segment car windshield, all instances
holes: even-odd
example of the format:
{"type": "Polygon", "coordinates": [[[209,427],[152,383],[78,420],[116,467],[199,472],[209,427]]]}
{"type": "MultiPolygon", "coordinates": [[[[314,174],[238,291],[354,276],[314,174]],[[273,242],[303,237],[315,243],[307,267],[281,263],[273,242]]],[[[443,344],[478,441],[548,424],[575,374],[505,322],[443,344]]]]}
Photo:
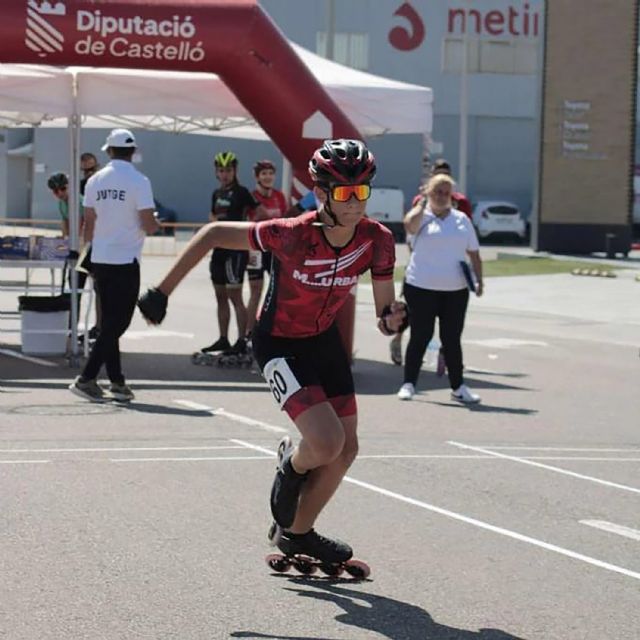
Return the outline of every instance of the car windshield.
{"type": "Polygon", "coordinates": [[[517,208],[511,206],[505,205],[494,205],[487,208],[487,212],[492,214],[507,215],[517,215],[519,212],[517,208]]]}

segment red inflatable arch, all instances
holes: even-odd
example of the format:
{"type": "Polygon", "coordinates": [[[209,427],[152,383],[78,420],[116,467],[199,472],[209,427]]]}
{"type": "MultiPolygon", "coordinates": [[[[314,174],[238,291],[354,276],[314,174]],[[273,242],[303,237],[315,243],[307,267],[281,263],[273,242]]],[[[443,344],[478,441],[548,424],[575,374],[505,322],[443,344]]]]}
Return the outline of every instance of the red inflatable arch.
{"type": "Polygon", "coordinates": [[[0,62],[128,68],[183,71],[206,71],[218,74],[289,160],[298,179],[308,184],[306,168],[309,157],[322,139],[332,137],[360,137],[358,131],[340,110],[294,52],[288,42],[255,0],[100,0],[3,0],[0,27],[0,62]]]}

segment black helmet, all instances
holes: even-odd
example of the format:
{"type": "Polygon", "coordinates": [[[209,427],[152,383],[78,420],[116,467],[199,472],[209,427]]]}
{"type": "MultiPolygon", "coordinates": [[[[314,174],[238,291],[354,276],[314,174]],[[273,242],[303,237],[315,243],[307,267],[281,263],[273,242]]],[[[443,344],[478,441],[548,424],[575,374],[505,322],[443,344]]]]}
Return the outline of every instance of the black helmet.
{"type": "Polygon", "coordinates": [[[338,139],[334,140],[326,140],[321,148],[315,151],[309,163],[309,174],[314,182],[323,184],[338,183],[348,184],[370,182],[374,179],[376,172],[375,158],[362,141],[349,139],[338,139]]]}
{"type": "Polygon", "coordinates": [[[69,181],[67,175],[61,172],[58,172],[53,174],[48,178],[47,185],[50,190],[55,190],[62,189],[68,186],[69,181]]]}
{"type": "Polygon", "coordinates": [[[224,151],[215,155],[214,159],[214,163],[216,167],[224,168],[229,167],[237,168],[238,161],[236,156],[233,152],[229,151],[224,151]]]}
{"type": "Polygon", "coordinates": [[[267,159],[261,160],[255,163],[253,168],[255,176],[257,177],[261,171],[266,170],[271,170],[275,172],[276,170],[275,164],[271,161],[267,159]]]}

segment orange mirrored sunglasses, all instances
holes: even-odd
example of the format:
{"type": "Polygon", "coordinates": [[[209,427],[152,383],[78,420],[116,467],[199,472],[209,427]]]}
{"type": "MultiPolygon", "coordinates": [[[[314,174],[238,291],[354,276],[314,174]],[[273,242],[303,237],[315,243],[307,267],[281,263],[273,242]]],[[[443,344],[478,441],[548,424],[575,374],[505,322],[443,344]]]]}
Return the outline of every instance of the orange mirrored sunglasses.
{"type": "Polygon", "coordinates": [[[369,184],[358,184],[354,185],[339,185],[331,187],[331,197],[337,202],[348,202],[352,196],[355,196],[358,201],[365,201],[370,197],[371,189],[369,184]]]}

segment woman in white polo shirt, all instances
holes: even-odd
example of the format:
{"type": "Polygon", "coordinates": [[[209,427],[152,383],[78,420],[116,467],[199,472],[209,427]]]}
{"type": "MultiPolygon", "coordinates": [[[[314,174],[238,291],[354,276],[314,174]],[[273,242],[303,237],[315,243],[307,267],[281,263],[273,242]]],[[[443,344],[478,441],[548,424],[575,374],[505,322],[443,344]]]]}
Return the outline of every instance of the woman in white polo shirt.
{"type": "Polygon", "coordinates": [[[132,400],[134,395],[126,383],[121,367],[119,340],[130,324],[138,297],[140,282],[140,258],[145,235],[155,233],[160,228],[154,216],[155,205],[149,179],[138,171],[131,162],[136,146],[134,135],[126,129],[115,129],[110,133],[102,150],[107,152],[111,160],[105,167],[93,175],[86,183],[84,201],[84,240],[92,243],[93,274],[101,302],[102,318],[101,331],[92,349],[88,360],[82,372],[69,387],[72,392],[95,403],[108,399],[96,381],[103,363],[110,381],[110,397],[122,401],[132,400]]]}
{"type": "Polygon", "coordinates": [[[461,402],[476,403],[481,399],[464,384],[461,339],[469,296],[469,292],[461,264],[469,256],[477,281],[476,292],[479,297],[483,291],[482,267],[477,236],[469,218],[464,213],[452,208],[451,197],[455,182],[447,174],[435,174],[425,186],[426,199],[417,203],[405,217],[404,224],[407,233],[413,235],[413,249],[405,275],[404,294],[410,313],[410,339],[406,349],[403,384],[398,392],[398,397],[403,400],[412,400],[426,350],[434,332],[435,318],[439,319],[440,335],[453,398],[461,402]]]}

